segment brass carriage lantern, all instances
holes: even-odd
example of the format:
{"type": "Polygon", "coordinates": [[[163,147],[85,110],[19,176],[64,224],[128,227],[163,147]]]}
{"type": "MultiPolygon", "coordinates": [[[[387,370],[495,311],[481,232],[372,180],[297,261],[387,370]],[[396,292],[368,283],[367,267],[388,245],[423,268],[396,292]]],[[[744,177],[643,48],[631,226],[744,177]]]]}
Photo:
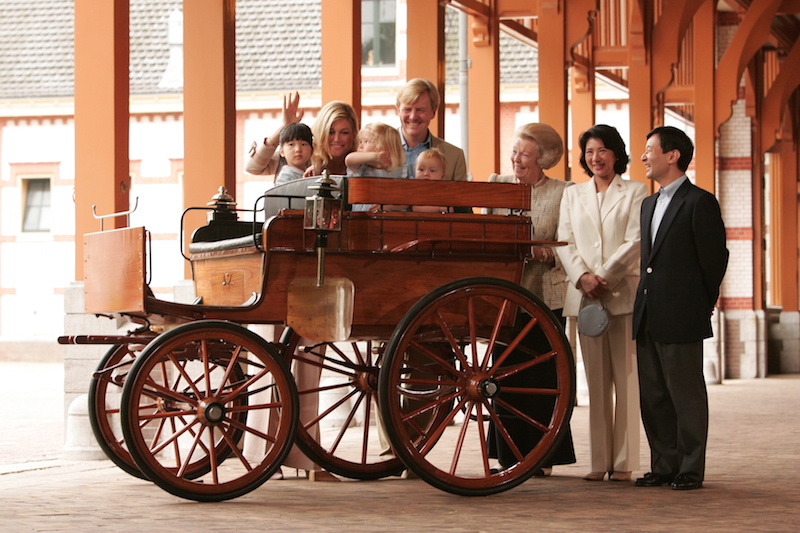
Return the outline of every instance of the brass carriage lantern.
{"type": "Polygon", "coordinates": [[[334,192],[340,191],[335,182],[325,171],[320,179],[316,181],[317,185],[308,188],[317,191],[313,196],[306,197],[304,224],[304,229],[311,230],[324,234],[341,230],[341,220],[342,200],[333,196],[334,192]]]}
{"type": "Polygon", "coordinates": [[[315,231],[316,235],[315,249],[317,253],[317,286],[322,288],[324,281],[324,257],[328,233],[341,231],[341,222],[342,200],[334,197],[333,193],[342,190],[336,186],[336,182],[325,171],[321,178],[316,181],[317,185],[308,188],[317,192],[312,196],[306,197],[304,220],[304,229],[315,231]]]}

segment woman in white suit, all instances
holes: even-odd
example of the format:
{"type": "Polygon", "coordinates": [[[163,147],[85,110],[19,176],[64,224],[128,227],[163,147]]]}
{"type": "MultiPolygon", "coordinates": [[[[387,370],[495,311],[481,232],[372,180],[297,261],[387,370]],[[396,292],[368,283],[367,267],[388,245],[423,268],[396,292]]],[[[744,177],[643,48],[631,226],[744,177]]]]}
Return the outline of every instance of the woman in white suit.
{"type": "Polygon", "coordinates": [[[596,125],[581,135],[579,142],[582,151],[580,161],[591,180],[566,189],[561,201],[558,240],[569,243],[556,249],[569,280],[563,316],[576,317],[583,301],[600,300],[611,316],[609,329],[599,337],[579,336],[589,391],[590,423],[591,471],[584,479],[594,481],[603,480],[606,474],[614,481],[629,481],[633,470],[639,468],[639,440],[640,414],[636,348],[632,333],[632,313],[639,276],[640,240],[640,206],[648,191],[643,183],[621,179],[620,175],[625,172],[629,161],[624,142],[615,128],[605,125],[596,125]]]}

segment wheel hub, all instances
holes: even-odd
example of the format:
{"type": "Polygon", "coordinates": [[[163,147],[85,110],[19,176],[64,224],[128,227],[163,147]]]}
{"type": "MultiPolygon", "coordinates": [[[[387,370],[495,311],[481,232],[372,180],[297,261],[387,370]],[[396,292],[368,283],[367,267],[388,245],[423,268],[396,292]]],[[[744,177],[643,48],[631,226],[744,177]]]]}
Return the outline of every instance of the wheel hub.
{"type": "Polygon", "coordinates": [[[376,366],[375,368],[371,368],[365,371],[360,371],[356,373],[353,383],[358,390],[362,392],[377,392],[378,374],[378,370],[376,366]]]}
{"type": "Polygon", "coordinates": [[[222,403],[212,400],[201,402],[198,407],[198,416],[202,422],[212,425],[218,424],[224,419],[226,412],[222,403]]]}
{"type": "Polygon", "coordinates": [[[469,380],[466,388],[469,399],[473,401],[480,401],[484,399],[490,399],[496,396],[500,392],[500,387],[497,381],[484,373],[474,375],[469,380]]]}
{"type": "Polygon", "coordinates": [[[499,392],[500,388],[498,384],[495,380],[487,378],[480,382],[479,388],[484,397],[488,398],[492,398],[499,392]]]}

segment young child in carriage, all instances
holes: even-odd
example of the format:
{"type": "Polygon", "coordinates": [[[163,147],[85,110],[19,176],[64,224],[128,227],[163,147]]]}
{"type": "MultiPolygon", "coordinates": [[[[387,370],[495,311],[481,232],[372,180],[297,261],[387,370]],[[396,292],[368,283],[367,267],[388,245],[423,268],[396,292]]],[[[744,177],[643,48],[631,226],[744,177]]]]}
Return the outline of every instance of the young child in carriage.
{"type": "Polygon", "coordinates": [[[275,186],[301,178],[306,170],[310,165],[310,161],[313,150],[313,137],[310,127],[300,122],[285,125],[281,130],[279,138],[279,152],[281,159],[275,181],[275,186]]]}
{"type": "MultiPolygon", "coordinates": [[[[358,151],[348,154],[345,160],[349,176],[358,177],[407,178],[408,174],[405,165],[405,154],[399,132],[394,128],[383,123],[376,122],[365,125],[358,133],[358,151]]],[[[354,204],[351,211],[402,211],[407,210],[408,206],[354,204]]]]}
{"type": "MultiPolygon", "coordinates": [[[[415,179],[436,180],[443,180],[445,176],[446,163],[446,159],[443,153],[436,148],[431,148],[421,153],[417,158],[415,170],[415,179]]],[[[445,206],[413,206],[412,211],[416,212],[439,213],[448,213],[453,212],[453,208],[445,206]]]]}

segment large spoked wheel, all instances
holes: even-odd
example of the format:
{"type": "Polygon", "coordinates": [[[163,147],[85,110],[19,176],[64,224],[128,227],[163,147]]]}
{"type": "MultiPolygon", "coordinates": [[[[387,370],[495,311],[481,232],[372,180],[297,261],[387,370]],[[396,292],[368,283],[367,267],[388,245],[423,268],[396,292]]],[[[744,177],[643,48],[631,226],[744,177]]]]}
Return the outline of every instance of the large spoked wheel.
{"type": "Polygon", "coordinates": [[[121,395],[125,379],[137,354],[130,345],[116,345],[109,349],[100,362],[91,380],[88,396],[89,406],[88,414],[92,429],[99,446],[110,460],[125,472],[140,479],[146,479],[136,465],[129,452],[122,433],[119,416],[121,395]]]}
{"type": "Polygon", "coordinates": [[[425,296],[409,310],[389,340],[379,381],[379,397],[382,415],[395,451],[408,467],[431,485],[454,494],[472,496],[493,494],[515,487],[532,476],[567,432],[575,391],[573,356],[562,327],[551,311],[536,297],[516,284],[491,278],[471,278],[450,283],[425,296]],[[498,466],[498,447],[506,450],[506,465],[498,466]]]}
{"type": "Polygon", "coordinates": [[[300,417],[295,442],[306,456],[328,471],[353,479],[377,479],[402,472],[404,466],[391,450],[388,438],[382,430],[377,395],[378,376],[386,343],[378,341],[361,341],[345,343],[321,343],[304,346],[299,336],[290,329],[284,333],[281,343],[284,347],[284,356],[291,369],[296,381],[300,403],[300,417]]]}
{"type": "Polygon", "coordinates": [[[140,471],[165,490],[177,496],[198,501],[220,501],[240,496],[258,487],[277,471],[292,446],[297,419],[297,395],[295,386],[286,366],[272,347],[260,337],[240,326],[226,322],[206,320],[180,326],[151,342],[134,363],[124,385],[121,406],[121,426],[131,455],[140,471]]]}

